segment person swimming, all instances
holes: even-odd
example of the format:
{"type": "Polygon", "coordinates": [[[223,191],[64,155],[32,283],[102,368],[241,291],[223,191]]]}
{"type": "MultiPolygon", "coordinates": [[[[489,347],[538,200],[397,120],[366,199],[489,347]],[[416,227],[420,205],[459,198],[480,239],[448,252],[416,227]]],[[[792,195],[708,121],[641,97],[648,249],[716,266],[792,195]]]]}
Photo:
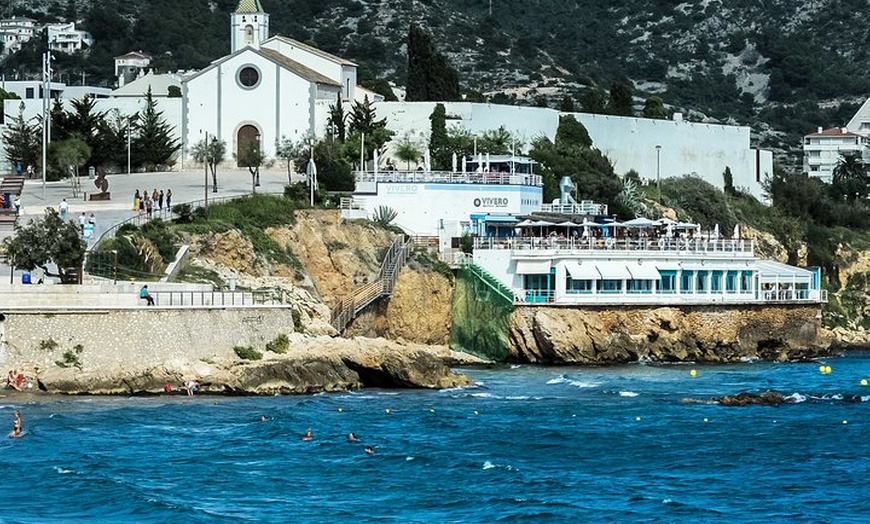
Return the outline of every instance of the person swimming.
{"type": "Polygon", "coordinates": [[[348,436],[348,441],[351,442],[360,442],[360,439],[356,436],[354,432],[350,432],[348,436]]]}
{"type": "Polygon", "coordinates": [[[260,422],[267,422],[269,420],[267,416],[265,415],[261,415],[260,418],[260,422]]]}
{"type": "Polygon", "coordinates": [[[313,439],[312,433],[311,428],[307,429],[303,436],[302,435],[301,440],[306,441],[312,441],[313,439]]]}
{"type": "Polygon", "coordinates": [[[366,454],[374,454],[375,452],[373,447],[371,446],[365,446],[364,450],[366,454]]]}
{"type": "Polygon", "coordinates": [[[17,409],[14,413],[14,420],[13,429],[9,436],[11,438],[17,438],[21,437],[22,433],[22,421],[20,413],[17,409]]]}

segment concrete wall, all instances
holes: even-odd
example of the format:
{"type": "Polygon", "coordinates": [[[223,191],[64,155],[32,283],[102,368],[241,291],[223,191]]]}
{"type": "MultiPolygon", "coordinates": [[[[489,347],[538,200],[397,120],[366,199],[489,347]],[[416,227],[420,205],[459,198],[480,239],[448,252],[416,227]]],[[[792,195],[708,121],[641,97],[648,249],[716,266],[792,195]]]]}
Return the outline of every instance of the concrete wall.
{"type": "Polygon", "coordinates": [[[260,351],[280,333],[290,334],[294,331],[292,308],[238,308],[182,310],[148,309],[66,312],[3,312],[0,324],[0,367],[24,369],[32,373],[34,365],[44,369],[51,367],[78,343],[84,347],[79,357],[84,372],[97,367],[155,365],[175,359],[195,360],[219,358],[236,358],[232,348],[236,346],[252,346],[260,351]],[[40,342],[52,339],[59,345],[53,350],[40,349],[40,342]]]}

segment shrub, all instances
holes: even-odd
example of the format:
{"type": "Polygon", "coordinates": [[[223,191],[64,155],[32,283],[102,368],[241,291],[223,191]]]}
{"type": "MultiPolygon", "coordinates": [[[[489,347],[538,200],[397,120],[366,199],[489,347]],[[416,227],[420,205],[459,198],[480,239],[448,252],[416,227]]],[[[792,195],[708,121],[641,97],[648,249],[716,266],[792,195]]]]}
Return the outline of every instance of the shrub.
{"type": "Polygon", "coordinates": [[[289,349],[289,339],[287,335],[282,333],[278,335],[275,339],[267,343],[265,349],[278,354],[282,354],[286,353],[289,349]]]}
{"type": "Polygon", "coordinates": [[[250,346],[236,346],[233,348],[238,357],[244,360],[262,360],[262,353],[256,350],[250,346]]]}

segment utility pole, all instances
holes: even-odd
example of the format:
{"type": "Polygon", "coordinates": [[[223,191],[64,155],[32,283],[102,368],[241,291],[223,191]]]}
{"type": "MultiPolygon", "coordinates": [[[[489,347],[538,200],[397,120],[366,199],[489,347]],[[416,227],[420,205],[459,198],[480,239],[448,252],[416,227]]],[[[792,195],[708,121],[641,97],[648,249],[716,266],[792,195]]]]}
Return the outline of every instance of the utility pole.
{"type": "Polygon", "coordinates": [[[658,201],[661,205],[662,201],[662,196],[660,180],[660,155],[662,146],[659,144],[655,146],[657,159],[656,164],[656,171],[657,177],[656,176],[657,185],[658,197],[658,201]]]}

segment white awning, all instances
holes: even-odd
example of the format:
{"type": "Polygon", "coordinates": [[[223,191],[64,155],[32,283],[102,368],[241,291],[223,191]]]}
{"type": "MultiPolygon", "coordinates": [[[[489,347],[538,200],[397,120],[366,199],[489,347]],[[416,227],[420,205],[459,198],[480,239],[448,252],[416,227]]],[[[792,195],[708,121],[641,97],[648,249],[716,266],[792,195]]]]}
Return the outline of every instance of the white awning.
{"type": "Polygon", "coordinates": [[[596,264],[602,280],[631,280],[633,276],[629,273],[628,269],[624,263],[606,262],[600,262],[596,264]]]}
{"type": "Polygon", "coordinates": [[[600,280],[601,276],[595,264],[588,262],[566,261],[565,260],[564,265],[567,271],[573,280],[600,280]]]}
{"type": "Polygon", "coordinates": [[[640,264],[636,263],[627,265],[627,267],[634,280],[659,280],[661,277],[657,269],[653,264],[649,262],[645,264],[640,264]]]}
{"type": "Polygon", "coordinates": [[[781,278],[812,279],[815,274],[811,271],[806,269],[800,268],[769,260],[756,261],[755,266],[758,271],[761,278],[781,278]]]}
{"type": "Polygon", "coordinates": [[[525,275],[536,274],[547,274],[550,272],[551,264],[550,260],[517,260],[516,271],[517,274],[525,275]]]}

